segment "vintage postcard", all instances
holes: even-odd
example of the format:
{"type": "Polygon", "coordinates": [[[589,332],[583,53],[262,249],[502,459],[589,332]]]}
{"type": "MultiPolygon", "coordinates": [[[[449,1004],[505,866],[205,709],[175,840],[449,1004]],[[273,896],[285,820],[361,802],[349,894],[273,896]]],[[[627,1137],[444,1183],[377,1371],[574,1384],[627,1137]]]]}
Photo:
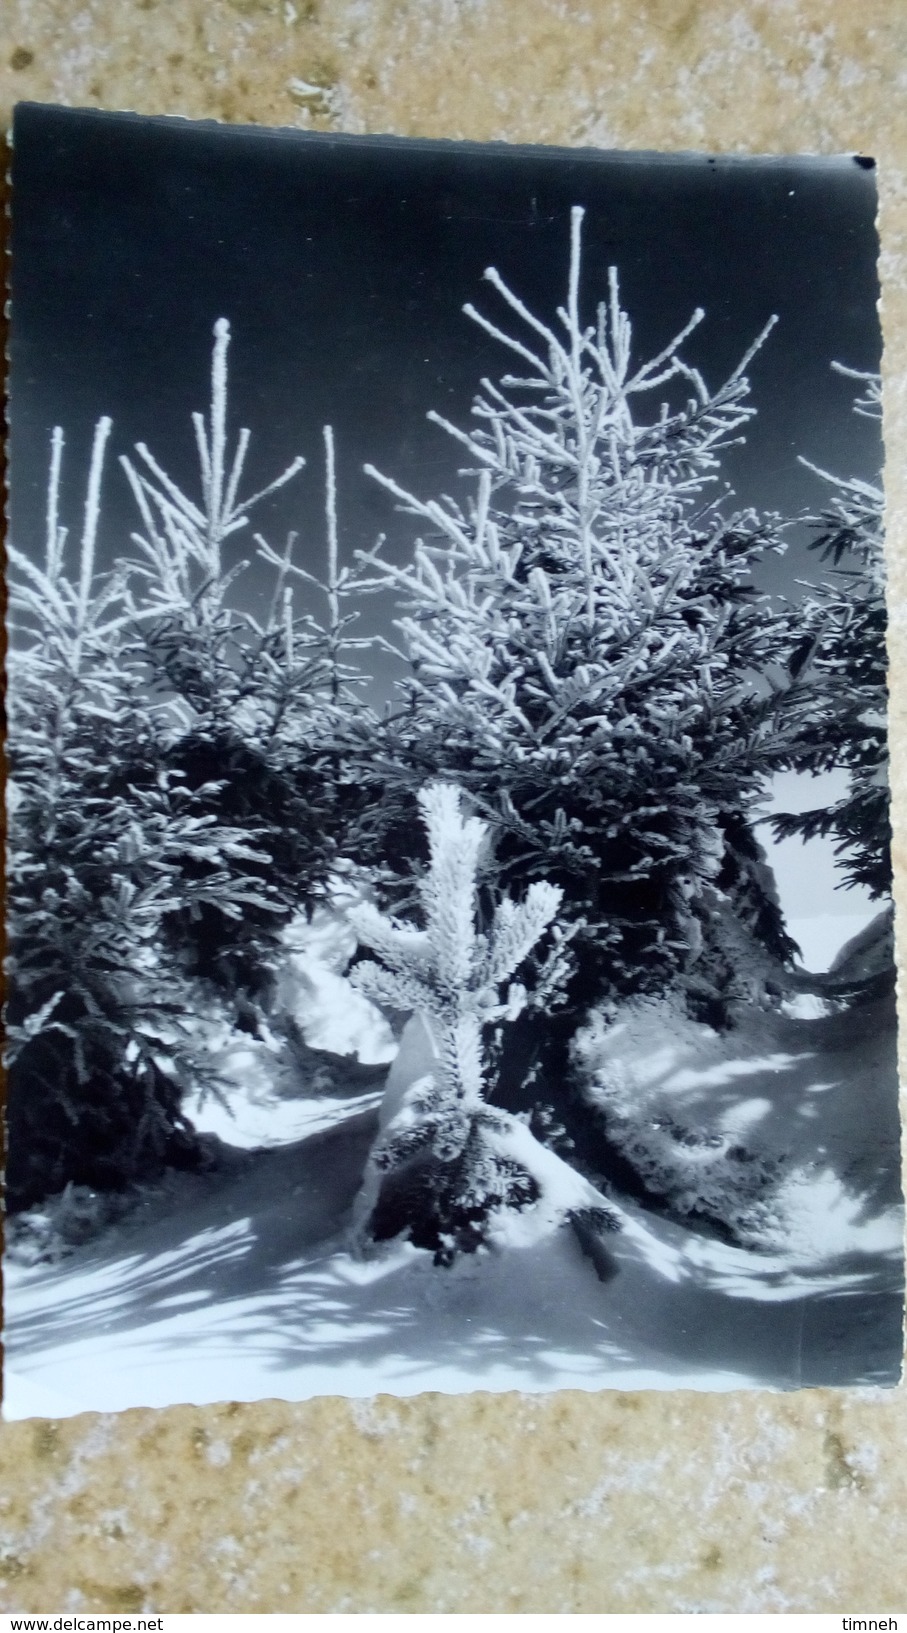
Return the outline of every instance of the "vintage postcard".
{"type": "Polygon", "coordinates": [[[901,1368],[903,1264],[888,797],[880,359],[874,166],[863,158],[740,158],[532,149],[243,129],[23,104],[13,130],[10,382],[7,1121],[4,1411],[12,1417],[220,1400],[477,1390],[790,1388],[897,1382],[901,1368]]]}

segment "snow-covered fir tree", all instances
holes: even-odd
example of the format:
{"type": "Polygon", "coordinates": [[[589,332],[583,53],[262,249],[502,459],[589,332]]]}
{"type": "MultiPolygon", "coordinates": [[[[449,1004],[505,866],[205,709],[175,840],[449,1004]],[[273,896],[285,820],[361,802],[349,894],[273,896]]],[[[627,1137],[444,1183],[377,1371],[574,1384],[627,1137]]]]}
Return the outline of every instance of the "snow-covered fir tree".
{"type": "Polygon", "coordinates": [[[459,1250],[473,1251],[485,1239],[491,1215],[504,1208],[521,1208],[538,1197],[537,1181],[508,1154],[509,1116],[485,1104],[494,1087],[493,1029],[517,1019],[528,1003],[527,989],[516,978],[550,930],[548,954],[536,968],[535,1001],[540,1003],[559,980],[562,947],[555,921],[563,893],[545,880],[534,881],[521,901],[503,897],[484,932],[477,925],[478,890],[487,850],[487,824],[462,812],[460,789],[438,782],[419,793],[418,802],[426,828],[430,861],[418,885],[421,924],[388,917],[370,903],[362,903],[349,912],[358,937],[381,961],[360,961],[353,971],[354,984],[383,1007],[411,1014],[400,1057],[391,1076],[382,1114],[382,1131],[370,1161],[374,1177],[366,1230],[377,1241],[405,1232],[416,1245],[432,1249],[438,1262],[449,1262],[459,1250]]]}
{"type": "Polygon", "coordinates": [[[153,708],[128,656],[131,606],[122,573],[95,574],[95,558],[102,478],[111,422],[102,419],[96,428],[77,565],[69,572],[67,536],[57,517],[64,436],[53,432],[45,552],[42,566],[10,544],[8,933],[9,937],[7,1031],[9,1153],[6,1196],[13,1209],[74,1183],[118,1186],[171,1164],[197,1161],[200,1149],[180,1109],[183,1088],[203,1071],[188,1030],[193,994],[161,957],[164,923],[170,913],[200,911],[214,898],[224,913],[240,915],[248,901],[232,870],[255,856],[243,831],[216,822],[165,760],[153,708]],[[196,859],[203,857],[205,872],[196,876],[196,859]]]}
{"type": "MultiPolygon", "coordinates": [[[[845,886],[863,885],[875,899],[887,896],[891,889],[891,834],[889,817],[887,731],[887,672],[884,540],[884,497],[881,485],[832,475],[804,460],[830,491],[829,503],[811,521],[814,532],[811,547],[830,571],[828,580],[809,594],[795,615],[800,637],[791,661],[795,682],[791,700],[799,725],[791,765],[815,773],[838,768],[847,772],[848,789],[834,804],[772,818],[778,837],[830,835],[843,868],[845,886]]],[[[837,372],[861,384],[854,405],[856,413],[877,421],[882,417],[880,377],[834,365],[837,372]]]]}
{"type": "Polygon", "coordinates": [[[792,953],[746,814],[781,752],[777,693],[764,677],[783,661],[793,639],[786,623],[753,588],[752,568],[765,551],[780,548],[776,523],[719,510],[721,457],[753,415],[746,371],[770,324],[722,386],[710,390],[683,353],[701,311],[649,362],[634,359],[630,323],[620,304],[615,272],[591,323],[581,313],[581,208],[573,211],[567,300],[553,326],[533,315],[493,268],[485,274],[515,323],[505,329],[467,305],[466,313],[515,357],[521,372],[483,383],[467,432],[432,416],[463,448],[476,483],[471,499],[420,499],[374,469],[370,472],[424,528],[411,565],[398,567],[373,557],[374,582],[394,587],[404,608],[399,625],[412,668],[408,705],[397,714],[375,768],[399,792],[439,773],[459,781],[493,829],[501,880],[524,883],[544,874],[564,889],[565,910],[579,926],[579,986],[618,993],[661,987],[683,973],[692,997],[707,1005],[734,992],[734,970],[715,929],[717,891],[732,897],[779,960],[792,953]]]}
{"type": "Polygon", "coordinates": [[[256,533],[257,554],[273,571],[272,594],[263,615],[235,601],[234,587],[248,563],[248,554],[231,566],[226,547],[235,534],[248,532],[250,514],[262,501],[291,481],[306,463],[300,456],[260,491],[243,496],[242,481],[251,433],[242,427],[231,452],[228,422],[228,322],[221,318],[214,326],[210,415],[193,414],[201,493],[195,500],[176,485],[143,442],[136,447],[136,459],[121,458],[142,523],[131,539],[140,553],[130,578],[136,627],[136,655],[161,706],[162,729],[168,734],[170,763],[216,818],[244,828],[257,854],[244,862],[251,898],[241,917],[225,919],[215,903],[200,912],[175,914],[168,927],[196,970],[251,1006],[269,977],[280,929],[325,881],[338,854],[338,835],[362,799],[336,745],[339,720],[362,709],[348,658],[356,645],[342,601],[349,592],[349,572],[338,565],[333,433],[325,427],[327,575],[323,582],[293,559],[298,537],[291,532],[281,553],[256,533]],[[294,606],[294,586],[325,595],[328,617],[321,621],[294,606]]]}
{"type": "MultiPolygon", "coordinates": [[[[258,550],[274,571],[273,595],[263,618],[230,602],[237,571],[225,561],[224,546],[260,500],[290,480],[304,463],[298,458],[264,491],[244,499],[239,491],[250,433],[241,430],[233,456],[227,460],[227,324],[215,325],[210,418],[194,417],[203,491],[199,505],[180,490],[142,443],[137,464],[123,460],[143,526],[132,537],[134,555],[99,573],[97,548],[110,420],[98,422],[88,478],[81,540],[76,561],[59,518],[63,435],[52,435],[44,559],[11,544],[9,967],[9,1202],[15,1208],[74,1183],[105,1187],[149,1176],[168,1163],[199,1160],[200,1146],[180,1107],[187,1088],[213,1087],[203,1048],[195,1048],[193,1015],[205,1001],[197,982],[214,980],[239,1024],[257,1025],[255,1000],[278,954],[281,929],[326,878],[337,852],[336,827],[347,784],[329,726],[344,707],[356,713],[346,652],[353,646],[342,605],[347,579],[337,563],[332,434],[326,430],[328,555],[325,623],[294,610],[292,579],[316,580],[292,561],[293,537],[279,556],[259,535],[258,550]]],[[[350,804],[360,798],[350,777],[350,804]]]]}

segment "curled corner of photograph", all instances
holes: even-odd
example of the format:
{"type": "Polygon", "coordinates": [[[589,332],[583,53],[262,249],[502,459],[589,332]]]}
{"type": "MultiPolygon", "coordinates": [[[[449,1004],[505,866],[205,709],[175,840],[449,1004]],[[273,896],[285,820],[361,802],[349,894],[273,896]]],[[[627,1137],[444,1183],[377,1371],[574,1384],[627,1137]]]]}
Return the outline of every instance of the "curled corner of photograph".
{"type": "Polygon", "coordinates": [[[889,822],[875,173],[863,157],[746,159],[340,138],[25,105],[15,115],[12,177],[9,616],[8,1129],[4,1415],[12,1418],[186,1403],[481,1390],[764,1389],[897,1384],[902,1354],[903,1262],[889,822]]]}

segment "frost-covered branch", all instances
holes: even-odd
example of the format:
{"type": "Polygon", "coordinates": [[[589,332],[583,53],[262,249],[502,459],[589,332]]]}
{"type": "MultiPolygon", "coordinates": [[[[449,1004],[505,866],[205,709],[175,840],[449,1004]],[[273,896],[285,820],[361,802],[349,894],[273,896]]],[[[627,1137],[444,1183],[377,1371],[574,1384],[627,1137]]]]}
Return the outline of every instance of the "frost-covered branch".
{"type": "MultiPolygon", "coordinates": [[[[780,814],[771,820],[779,837],[829,835],[844,869],[843,887],[862,886],[875,898],[887,896],[891,888],[891,837],[888,790],[887,675],[884,534],[884,495],[881,483],[837,476],[805,459],[800,460],[830,491],[829,503],[809,520],[814,533],[811,548],[829,568],[829,581],[808,593],[797,613],[799,641],[791,663],[795,680],[790,709],[795,729],[788,763],[800,769],[815,772],[837,769],[848,772],[848,790],[833,804],[804,812],[780,814]]],[[[833,364],[834,371],[864,388],[854,398],[853,411],[877,422],[881,414],[880,376],[833,364]]]]}
{"type": "Polygon", "coordinates": [[[175,587],[187,601],[209,586],[219,585],[224,575],[223,545],[229,536],[247,525],[250,510],[291,481],[306,464],[302,455],[296,456],[284,470],[262,489],[241,499],[238,495],[251,435],[247,427],[240,430],[232,457],[228,453],[228,379],[227,356],[230,339],[229,322],[221,317],[214,325],[210,405],[208,419],[197,413],[192,416],[199,462],[202,501],[200,505],[188,496],[159,463],[144,442],[136,444],[140,467],[125,455],[120,458],[142,516],[146,532],[138,538],[148,558],[159,567],[162,584],[175,587]]]}
{"type": "Polygon", "coordinates": [[[357,936],[381,957],[381,966],[368,961],[357,964],[352,978],[366,994],[400,1009],[420,1009],[436,1041],[443,1094],[470,1107],[483,1100],[487,1085],[483,1055],[483,1030],[497,1021],[515,1019],[525,1004],[526,992],[512,979],[555,919],[563,892],[543,880],[532,884],[521,903],[506,899],[498,905],[487,932],[477,929],[477,892],[482,854],[487,844],[487,824],[462,814],[460,790],[438,782],[419,793],[419,804],[428,835],[431,863],[418,888],[425,928],[387,918],[372,903],[361,904],[349,912],[357,936]]]}

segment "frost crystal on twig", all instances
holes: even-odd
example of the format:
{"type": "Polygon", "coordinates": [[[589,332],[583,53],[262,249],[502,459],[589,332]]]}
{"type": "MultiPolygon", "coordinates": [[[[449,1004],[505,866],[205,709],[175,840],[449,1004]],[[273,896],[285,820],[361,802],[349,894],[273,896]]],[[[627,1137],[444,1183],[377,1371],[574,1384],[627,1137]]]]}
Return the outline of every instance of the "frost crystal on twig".
{"type": "Polygon", "coordinates": [[[220,582],[224,573],[223,544],[230,535],[247,526],[250,511],[293,479],[306,463],[301,454],[262,489],[240,500],[239,491],[251,436],[247,427],[240,430],[233,454],[229,455],[227,425],[227,355],[231,333],[227,319],[219,319],[214,326],[209,420],[197,412],[192,415],[198,453],[202,493],[202,507],[188,497],[159,464],[144,442],[135,445],[140,467],[126,456],[120,457],[147,531],[132,536],[167,582],[188,600],[204,585],[220,582]]]}

